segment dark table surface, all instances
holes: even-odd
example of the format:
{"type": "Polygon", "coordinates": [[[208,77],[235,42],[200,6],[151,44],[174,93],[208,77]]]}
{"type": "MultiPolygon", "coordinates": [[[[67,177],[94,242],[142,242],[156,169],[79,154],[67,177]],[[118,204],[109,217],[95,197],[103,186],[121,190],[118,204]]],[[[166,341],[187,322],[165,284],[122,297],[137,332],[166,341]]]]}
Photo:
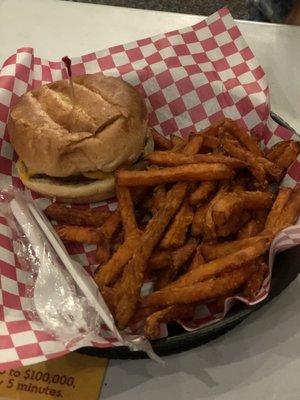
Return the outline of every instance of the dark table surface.
{"type": "Polygon", "coordinates": [[[72,1],[101,4],[115,6],[129,7],[136,8],[191,14],[202,15],[209,15],[222,7],[227,6],[235,19],[254,20],[260,21],[283,22],[291,8],[295,0],[209,0],[68,0],[72,1]]]}

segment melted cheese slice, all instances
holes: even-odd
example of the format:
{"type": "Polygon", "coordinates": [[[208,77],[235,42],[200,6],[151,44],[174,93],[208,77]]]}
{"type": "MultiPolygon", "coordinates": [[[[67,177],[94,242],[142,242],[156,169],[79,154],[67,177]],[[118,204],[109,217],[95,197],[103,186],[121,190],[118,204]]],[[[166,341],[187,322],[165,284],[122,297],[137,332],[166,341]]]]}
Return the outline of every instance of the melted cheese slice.
{"type": "MultiPolygon", "coordinates": [[[[96,180],[104,180],[113,177],[113,172],[92,171],[91,171],[86,172],[82,173],[83,176],[89,179],[96,180]]],[[[24,164],[18,161],[18,169],[21,180],[25,181],[30,179],[31,177],[35,175],[28,170],[24,164]]]]}
{"type": "Polygon", "coordinates": [[[95,171],[89,171],[91,172],[86,172],[82,173],[82,175],[90,179],[100,180],[104,180],[113,177],[113,172],[109,172],[95,171]]]}

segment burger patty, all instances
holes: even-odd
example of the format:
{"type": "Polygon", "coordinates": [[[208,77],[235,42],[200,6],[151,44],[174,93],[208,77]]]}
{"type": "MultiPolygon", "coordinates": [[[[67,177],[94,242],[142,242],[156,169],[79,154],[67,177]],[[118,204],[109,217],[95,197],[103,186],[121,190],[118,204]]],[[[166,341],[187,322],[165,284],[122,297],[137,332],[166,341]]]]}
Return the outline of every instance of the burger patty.
{"type": "Polygon", "coordinates": [[[91,179],[86,177],[82,175],[71,176],[67,177],[52,177],[45,174],[37,174],[30,177],[32,179],[41,179],[50,180],[57,184],[66,185],[72,185],[76,184],[80,185],[89,184],[96,181],[94,180],[96,179],[91,179]]]}

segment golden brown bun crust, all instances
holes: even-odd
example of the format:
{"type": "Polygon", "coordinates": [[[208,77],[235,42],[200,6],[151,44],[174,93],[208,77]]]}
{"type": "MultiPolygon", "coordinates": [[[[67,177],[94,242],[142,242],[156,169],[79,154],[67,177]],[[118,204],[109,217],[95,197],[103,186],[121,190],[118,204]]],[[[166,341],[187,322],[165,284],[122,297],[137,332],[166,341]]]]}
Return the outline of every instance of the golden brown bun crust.
{"type": "Polygon", "coordinates": [[[19,157],[25,164],[31,174],[44,174],[55,177],[64,177],[88,171],[113,171],[122,164],[132,164],[140,155],[144,147],[147,127],[147,114],[145,105],[138,92],[130,85],[118,78],[110,77],[98,73],[74,78],[75,108],[72,103],[69,81],[64,80],[43,86],[39,89],[22,95],[11,111],[8,126],[11,142],[19,157]]]}
{"type": "MultiPolygon", "coordinates": [[[[102,201],[115,195],[115,181],[113,176],[103,180],[96,180],[85,183],[58,183],[58,180],[51,178],[44,177],[42,178],[32,177],[28,176],[27,169],[24,163],[20,160],[17,160],[16,166],[21,180],[26,187],[47,197],[55,197],[57,201],[73,203],[86,203],[102,201]]],[[[143,153],[146,154],[154,150],[154,142],[150,130],[148,130],[147,139],[143,153]]],[[[131,168],[136,169],[146,169],[147,163],[144,159],[134,164],[131,168]]]]}

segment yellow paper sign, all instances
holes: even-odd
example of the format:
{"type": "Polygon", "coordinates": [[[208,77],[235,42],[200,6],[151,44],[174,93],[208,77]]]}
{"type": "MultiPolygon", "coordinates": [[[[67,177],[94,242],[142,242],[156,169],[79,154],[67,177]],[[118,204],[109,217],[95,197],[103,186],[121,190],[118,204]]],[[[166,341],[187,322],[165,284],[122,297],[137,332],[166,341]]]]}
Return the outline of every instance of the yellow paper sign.
{"type": "Polygon", "coordinates": [[[0,400],[5,399],[28,400],[62,399],[67,400],[81,399],[98,400],[107,365],[107,360],[75,353],[71,353],[66,356],[56,359],[26,367],[0,372],[0,400]]]}

